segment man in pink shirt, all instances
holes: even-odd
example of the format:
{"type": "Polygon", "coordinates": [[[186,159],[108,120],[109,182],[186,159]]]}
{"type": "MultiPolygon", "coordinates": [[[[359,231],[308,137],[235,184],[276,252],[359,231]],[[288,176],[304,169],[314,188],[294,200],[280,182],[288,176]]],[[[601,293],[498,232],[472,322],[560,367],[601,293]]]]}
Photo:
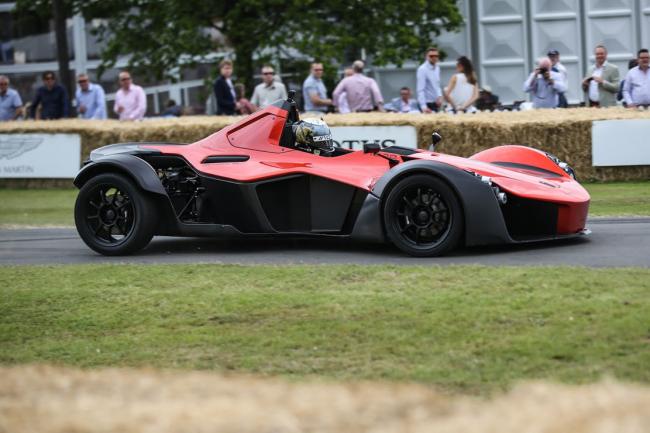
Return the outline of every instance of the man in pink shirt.
{"type": "Polygon", "coordinates": [[[343,92],[347,92],[347,99],[351,112],[367,112],[376,110],[384,111],[383,104],[383,98],[377,84],[374,79],[368,77],[363,74],[364,63],[359,59],[353,63],[354,74],[345,78],[338,84],[333,93],[333,100],[335,105],[338,105],[339,97],[343,92]]]}
{"type": "Polygon", "coordinates": [[[120,89],[117,91],[115,99],[114,110],[119,116],[119,120],[124,121],[129,121],[142,120],[145,114],[147,107],[147,102],[145,93],[141,86],[133,84],[129,72],[124,71],[119,74],[119,79],[120,89]]]}

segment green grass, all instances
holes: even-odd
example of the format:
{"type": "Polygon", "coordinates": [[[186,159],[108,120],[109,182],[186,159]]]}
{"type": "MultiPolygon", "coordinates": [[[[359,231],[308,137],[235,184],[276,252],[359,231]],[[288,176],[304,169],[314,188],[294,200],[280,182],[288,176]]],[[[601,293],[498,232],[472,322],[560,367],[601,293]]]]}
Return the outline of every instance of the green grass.
{"type": "Polygon", "coordinates": [[[0,225],[22,225],[41,226],[45,225],[64,226],[70,226],[74,225],[73,209],[78,190],[74,189],[0,189],[0,225]]]}
{"type": "MultiPolygon", "coordinates": [[[[77,193],[77,189],[63,190],[52,189],[30,190],[0,189],[0,225],[32,225],[37,226],[46,225],[73,226],[73,208],[77,193]]],[[[585,185],[592,197],[590,216],[650,216],[650,182],[590,184],[585,185]]]]}
{"type": "Polygon", "coordinates": [[[230,371],[301,378],[400,380],[434,384],[452,392],[490,393],[523,379],[549,379],[572,383],[590,382],[605,376],[650,383],[650,269],[602,269],[545,267],[525,268],[462,266],[458,267],[264,266],[182,265],[139,266],[135,265],[84,265],[44,267],[0,267],[0,364],[43,362],[85,367],[108,366],[143,366],[230,371]]]}
{"type": "Polygon", "coordinates": [[[590,213],[591,216],[650,216],[650,182],[618,182],[616,183],[600,183],[586,184],[585,186],[591,196],[590,213]]]}

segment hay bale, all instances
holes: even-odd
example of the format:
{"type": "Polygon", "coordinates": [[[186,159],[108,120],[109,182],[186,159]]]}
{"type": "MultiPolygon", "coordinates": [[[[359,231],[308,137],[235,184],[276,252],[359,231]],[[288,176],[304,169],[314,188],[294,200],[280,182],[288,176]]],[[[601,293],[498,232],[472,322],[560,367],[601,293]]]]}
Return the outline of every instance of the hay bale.
{"type": "MultiPolygon", "coordinates": [[[[593,121],[612,119],[650,119],[650,112],[615,108],[601,109],[578,108],[558,110],[535,110],[520,112],[479,113],[471,115],[452,115],[444,113],[434,115],[414,114],[376,113],[331,114],[324,117],[330,126],[398,126],[407,125],[416,127],[419,147],[425,148],[429,147],[431,131],[439,130],[445,140],[438,146],[438,151],[466,157],[485,149],[504,144],[524,144],[550,152],[572,164],[582,180],[641,180],[650,178],[650,166],[597,168],[591,166],[591,129],[593,121]]],[[[76,133],[81,136],[82,148],[82,158],[87,158],[91,150],[112,143],[135,141],[195,142],[241,119],[241,117],[211,116],[192,116],[173,119],[155,119],[142,122],[128,123],[115,120],[89,121],[74,119],[51,121],[5,122],[0,125],[0,133],[76,133]]]]}

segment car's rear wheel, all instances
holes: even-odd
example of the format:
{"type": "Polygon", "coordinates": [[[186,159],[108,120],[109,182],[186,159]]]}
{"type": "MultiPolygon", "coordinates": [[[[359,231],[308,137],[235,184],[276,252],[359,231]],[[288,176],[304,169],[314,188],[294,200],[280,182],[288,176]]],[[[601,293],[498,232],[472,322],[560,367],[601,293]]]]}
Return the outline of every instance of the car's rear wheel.
{"type": "Polygon", "coordinates": [[[441,255],[453,249],[459,244],[463,231],[463,218],[461,206],[453,190],[443,181],[433,176],[422,174],[405,177],[390,191],[386,199],[383,212],[386,235],[393,244],[406,253],[415,256],[436,256],[441,255]]]}
{"type": "Polygon", "coordinates": [[[104,255],[126,255],[142,249],[151,241],[155,228],[155,204],[151,197],[137,187],[129,177],[115,173],[105,173],[92,178],[82,186],[75,204],[75,223],[79,234],[83,241],[92,249],[104,255]]]}

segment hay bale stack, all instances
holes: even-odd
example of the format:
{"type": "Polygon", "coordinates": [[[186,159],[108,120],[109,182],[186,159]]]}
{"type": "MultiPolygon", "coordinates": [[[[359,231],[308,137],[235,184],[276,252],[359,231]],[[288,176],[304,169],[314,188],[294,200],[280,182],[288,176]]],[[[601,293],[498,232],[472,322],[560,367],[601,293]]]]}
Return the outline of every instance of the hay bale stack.
{"type": "MultiPolygon", "coordinates": [[[[361,113],[344,115],[332,114],[324,117],[330,126],[393,126],[408,125],[416,127],[419,147],[426,148],[430,143],[430,135],[433,130],[438,130],[444,139],[437,149],[442,152],[462,156],[468,156],[485,149],[504,144],[523,144],[550,152],[567,161],[575,168],[581,179],[605,181],[610,180],[637,180],[650,178],[650,166],[595,168],[591,166],[591,129],[593,120],[624,119],[650,119],[650,111],[636,111],[619,108],[600,109],[578,108],[561,110],[536,110],[523,112],[479,113],[472,115],[451,115],[447,114],[425,115],[374,113],[361,113]]],[[[74,119],[54,121],[0,123],[0,133],[78,133],[82,138],[82,158],[86,158],[92,149],[113,143],[135,141],[194,142],[238,121],[242,117],[193,116],[174,119],[159,119],[134,123],[119,122],[115,120],[97,121],[85,121],[74,119]]]]}

